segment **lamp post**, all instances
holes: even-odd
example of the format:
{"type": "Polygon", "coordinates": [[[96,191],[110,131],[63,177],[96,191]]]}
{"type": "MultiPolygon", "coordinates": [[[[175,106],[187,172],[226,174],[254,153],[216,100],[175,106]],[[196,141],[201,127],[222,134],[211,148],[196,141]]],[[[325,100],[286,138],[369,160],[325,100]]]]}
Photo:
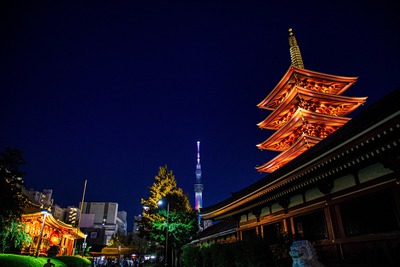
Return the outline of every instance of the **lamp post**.
{"type": "MultiPolygon", "coordinates": [[[[165,249],[166,247],[165,256],[165,266],[168,266],[168,238],[169,222],[169,202],[167,202],[167,207],[166,224],[166,242],[165,249]]],[[[160,200],[158,202],[159,205],[162,205],[164,201],[160,200]]]]}
{"type": "Polygon", "coordinates": [[[43,220],[41,230],[40,232],[38,244],[36,250],[35,257],[38,257],[40,247],[42,240],[43,234],[46,218],[49,213],[47,210],[42,210],[42,212],[41,212],[43,215],[43,220]]]}
{"type": "Polygon", "coordinates": [[[82,245],[82,257],[84,257],[87,245],[86,241],[87,237],[87,235],[85,232],[84,237],[84,241],[82,245]]]}

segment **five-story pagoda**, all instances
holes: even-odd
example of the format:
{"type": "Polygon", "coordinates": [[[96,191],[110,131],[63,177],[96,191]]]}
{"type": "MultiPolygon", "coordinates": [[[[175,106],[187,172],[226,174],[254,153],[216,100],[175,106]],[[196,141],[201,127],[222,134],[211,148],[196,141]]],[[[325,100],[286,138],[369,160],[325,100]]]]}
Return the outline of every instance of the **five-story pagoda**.
{"type": "Polygon", "coordinates": [[[347,115],[365,102],[367,97],[350,97],[340,95],[356,82],[357,77],[348,77],[326,74],[305,69],[296,39],[291,29],[289,29],[289,38],[291,61],[291,65],[289,69],[281,80],[264,100],[260,102],[257,106],[262,109],[272,110],[271,114],[264,120],[257,125],[261,128],[276,131],[268,139],[256,146],[260,149],[282,152],[268,162],[255,168],[260,172],[272,172],[290,161],[335,131],[351,119],[347,115]]]}

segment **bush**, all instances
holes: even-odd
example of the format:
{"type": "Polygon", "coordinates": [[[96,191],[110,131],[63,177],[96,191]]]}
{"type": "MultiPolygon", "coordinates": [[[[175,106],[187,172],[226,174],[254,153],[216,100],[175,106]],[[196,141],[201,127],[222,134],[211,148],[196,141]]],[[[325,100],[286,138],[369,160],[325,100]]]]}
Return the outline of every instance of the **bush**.
{"type": "Polygon", "coordinates": [[[183,247],[182,258],[183,266],[189,266],[196,267],[200,267],[200,258],[199,249],[193,245],[192,244],[188,244],[183,247]]]}
{"type": "Polygon", "coordinates": [[[184,267],[223,267],[227,266],[234,267],[240,267],[244,266],[249,267],[256,267],[277,266],[277,264],[267,242],[262,239],[252,239],[254,240],[225,244],[209,244],[197,247],[192,245],[187,245],[183,248],[182,261],[184,267]]]}
{"type": "Polygon", "coordinates": [[[232,244],[218,245],[213,245],[211,249],[211,255],[213,266],[216,267],[234,266],[235,260],[241,256],[237,254],[241,252],[236,250],[237,244],[235,243],[230,243],[232,244]]]}
{"type": "Polygon", "coordinates": [[[205,245],[200,247],[200,262],[199,266],[202,267],[209,267],[213,266],[212,261],[212,250],[214,249],[214,245],[205,245]]]}

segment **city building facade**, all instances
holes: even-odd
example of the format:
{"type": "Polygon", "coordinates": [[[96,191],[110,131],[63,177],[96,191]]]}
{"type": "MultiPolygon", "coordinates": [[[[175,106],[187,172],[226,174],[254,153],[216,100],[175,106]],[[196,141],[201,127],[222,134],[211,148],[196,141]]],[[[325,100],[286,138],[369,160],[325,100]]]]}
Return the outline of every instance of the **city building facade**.
{"type": "Polygon", "coordinates": [[[126,219],[127,215],[126,212],[118,210],[118,203],[112,202],[84,202],[82,208],[81,222],[80,227],[83,232],[87,234],[87,240],[88,246],[105,246],[110,244],[111,239],[117,235],[117,234],[126,235],[127,231],[127,223],[126,219]]]}

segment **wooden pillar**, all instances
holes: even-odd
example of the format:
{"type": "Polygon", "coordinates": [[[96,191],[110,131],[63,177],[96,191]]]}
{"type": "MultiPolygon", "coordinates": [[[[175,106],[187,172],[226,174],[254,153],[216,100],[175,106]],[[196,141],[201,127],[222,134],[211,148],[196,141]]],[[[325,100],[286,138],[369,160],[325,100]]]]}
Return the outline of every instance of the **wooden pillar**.
{"type": "Polygon", "coordinates": [[[325,220],[326,222],[328,235],[328,239],[333,240],[337,239],[336,238],[334,230],[332,218],[330,208],[330,206],[327,202],[326,205],[324,209],[325,220]]]}
{"type": "Polygon", "coordinates": [[[290,229],[291,227],[290,231],[291,230],[290,234],[293,236],[295,236],[295,230],[294,219],[295,218],[291,217],[287,219],[291,220],[290,221],[290,227],[291,225],[290,229]]]}
{"type": "Polygon", "coordinates": [[[241,235],[241,231],[239,230],[240,228],[240,215],[237,215],[233,216],[233,218],[236,223],[236,241],[240,241],[242,240],[241,235]]]}
{"type": "Polygon", "coordinates": [[[256,234],[257,236],[261,236],[261,231],[259,223],[260,221],[261,210],[259,209],[255,210],[252,210],[252,214],[256,217],[256,234]]]}
{"type": "Polygon", "coordinates": [[[335,217],[335,221],[332,222],[337,226],[337,229],[336,238],[344,238],[345,236],[345,231],[344,229],[342,220],[340,210],[339,205],[334,205],[333,208],[332,206],[335,217]]]}
{"type": "Polygon", "coordinates": [[[289,233],[288,228],[287,222],[287,218],[284,218],[283,221],[283,231],[285,234],[289,233]]]}
{"type": "MultiPolygon", "coordinates": [[[[340,208],[338,204],[329,207],[329,214],[332,227],[332,237],[329,231],[329,225],[328,228],[328,238],[332,239],[333,242],[336,239],[344,238],[345,236],[345,231],[344,229],[340,211],[340,208]]],[[[344,260],[344,255],[342,247],[342,244],[338,243],[336,243],[335,247],[337,256],[340,261],[344,260]]]]}

